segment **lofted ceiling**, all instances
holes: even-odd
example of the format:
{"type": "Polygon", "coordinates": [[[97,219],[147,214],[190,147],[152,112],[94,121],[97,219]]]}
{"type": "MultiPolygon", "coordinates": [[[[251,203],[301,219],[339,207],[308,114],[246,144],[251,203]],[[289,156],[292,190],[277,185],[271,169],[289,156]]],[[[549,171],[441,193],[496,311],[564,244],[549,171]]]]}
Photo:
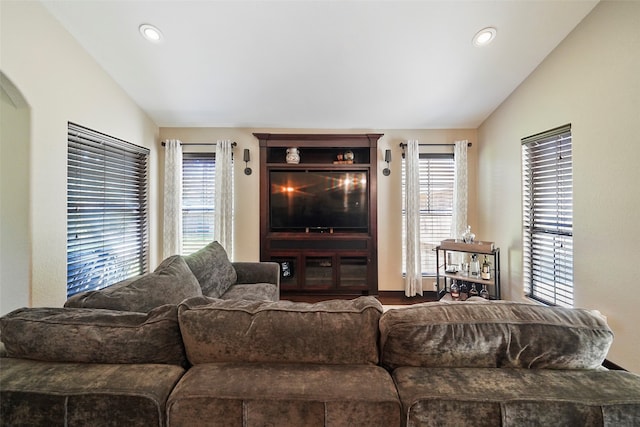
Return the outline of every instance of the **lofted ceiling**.
{"type": "Polygon", "coordinates": [[[478,127],[596,5],[599,0],[504,0],[500,1],[416,0],[411,1],[305,0],[277,1],[149,0],[41,0],[44,5],[103,68],[160,127],[240,127],[342,129],[421,129],[478,127]],[[487,47],[475,47],[471,41],[476,31],[489,26],[497,28],[497,38],[487,47]],[[151,43],[142,37],[137,28],[145,22],[157,26],[165,36],[160,43],[151,43]]]}

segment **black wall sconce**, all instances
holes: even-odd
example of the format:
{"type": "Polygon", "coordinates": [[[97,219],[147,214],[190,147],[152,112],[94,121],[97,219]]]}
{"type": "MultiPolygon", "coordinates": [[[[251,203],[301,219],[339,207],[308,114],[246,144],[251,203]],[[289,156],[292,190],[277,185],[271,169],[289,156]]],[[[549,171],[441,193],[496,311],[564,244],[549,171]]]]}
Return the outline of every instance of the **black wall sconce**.
{"type": "Polygon", "coordinates": [[[391,172],[389,166],[389,165],[391,161],[391,150],[387,149],[385,152],[384,160],[387,164],[387,167],[383,169],[383,175],[385,176],[389,176],[391,172]]]}
{"type": "Polygon", "coordinates": [[[252,173],[252,169],[248,167],[247,163],[250,161],[250,150],[248,149],[244,149],[243,156],[243,160],[245,163],[245,167],[244,171],[245,175],[251,175],[252,173]]]}

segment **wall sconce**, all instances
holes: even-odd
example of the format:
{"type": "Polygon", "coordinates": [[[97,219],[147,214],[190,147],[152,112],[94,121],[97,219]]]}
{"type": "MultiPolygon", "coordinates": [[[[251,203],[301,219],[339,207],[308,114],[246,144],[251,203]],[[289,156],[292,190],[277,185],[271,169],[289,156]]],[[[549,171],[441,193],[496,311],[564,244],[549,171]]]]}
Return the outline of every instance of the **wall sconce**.
{"type": "Polygon", "coordinates": [[[385,155],[384,160],[387,164],[387,166],[384,170],[383,168],[383,175],[385,176],[389,176],[391,172],[389,168],[389,164],[391,161],[391,150],[387,149],[386,151],[385,149],[385,155]]]}
{"type": "Polygon", "coordinates": [[[252,169],[248,167],[247,163],[250,161],[250,150],[248,149],[244,149],[243,156],[243,160],[245,163],[245,167],[244,171],[245,175],[251,175],[252,173],[252,169]]]}

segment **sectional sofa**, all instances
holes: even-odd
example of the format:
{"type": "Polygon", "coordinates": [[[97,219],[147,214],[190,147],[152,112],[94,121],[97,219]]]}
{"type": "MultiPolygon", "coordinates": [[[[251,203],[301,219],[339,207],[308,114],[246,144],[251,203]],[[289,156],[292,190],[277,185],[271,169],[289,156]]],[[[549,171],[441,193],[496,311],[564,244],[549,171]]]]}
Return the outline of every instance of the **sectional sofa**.
{"type": "Polygon", "coordinates": [[[134,277],[100,290],[83,292],[74,295],[66,301],[64,307],[89,308],[98,308],[139,312],[148,312],[152,309],[164,304],[177,304],[187,298],[204,295],[212,298],[277,301],[279,297],[280,270],[278,263],[266,262],[230,262],[226,251],[216,240],[189,256],[174,255],[163,260],[154,272],[134,277]]]}
{"type": "Polygon", "coordinates": [[[95,426],[396,426],[635,426],[640,421],[640,377],[630,372],[605,370],[601,365],[614,337],[602,316],[585,310],[554,308],[509,302],[432,302],[386,311],[374,297],[327,301],[314,304],[273,301],[222,300],[196,295],[176,305],[167,304],[142,313],[89,308],[36,308],[16,310],[0,319],[0,335],[6,347],[0,366],[0,425],[95,426]]]}

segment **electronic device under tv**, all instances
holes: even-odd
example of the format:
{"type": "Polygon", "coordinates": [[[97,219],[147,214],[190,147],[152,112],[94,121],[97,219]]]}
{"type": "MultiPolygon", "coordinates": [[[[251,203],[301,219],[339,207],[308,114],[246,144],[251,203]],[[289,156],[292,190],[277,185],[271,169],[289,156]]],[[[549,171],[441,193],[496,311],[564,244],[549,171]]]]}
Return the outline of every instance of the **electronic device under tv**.
{"type": "Polygon", "coordinates": [[[272,170],[269,177],[270,187],[270,231],[345,231],[364,232],[368,231],[369,207],[368,171],[349,171],[296,170],[286,171],[272,170]]]}

